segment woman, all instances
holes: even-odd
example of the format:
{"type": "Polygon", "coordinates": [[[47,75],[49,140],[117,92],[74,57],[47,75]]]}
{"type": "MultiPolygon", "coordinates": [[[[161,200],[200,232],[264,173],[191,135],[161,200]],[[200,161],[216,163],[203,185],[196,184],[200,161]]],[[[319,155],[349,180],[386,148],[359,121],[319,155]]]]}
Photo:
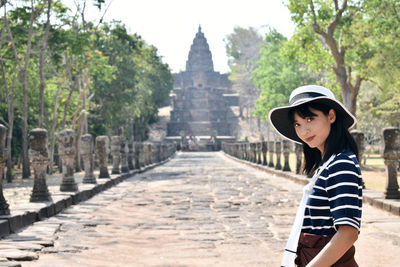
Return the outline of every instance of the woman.
{"type": "Polygon", "coordinates": [[[358,161],[358,149],[348,130],[356,124],[356,118],[336,99],[331,91],[321,86],[313,85],[298,87],[291,94],[288,106],[273,109],[270,113],[270,121],[282,136],[295,142],[303,144],[304,158],[304,173],[314,175],[310,182],[305,188],[303,198],[298,210],[294,224],[287,244],[282,262],[282,266],[332,266],[350,267],[358,266],[354,258],[355,249],[353,245],[358,237],[361,222],[362,200],[362,182],[361,173],[358,161]]]}

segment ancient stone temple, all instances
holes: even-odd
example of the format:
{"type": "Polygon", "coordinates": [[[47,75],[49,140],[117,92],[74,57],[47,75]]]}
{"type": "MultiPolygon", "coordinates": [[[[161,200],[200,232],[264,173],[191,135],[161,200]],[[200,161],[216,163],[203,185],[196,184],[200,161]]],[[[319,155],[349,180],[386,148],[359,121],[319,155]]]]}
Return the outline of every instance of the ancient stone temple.
{"type": "Polygon", "coordinates": [[[174,93],[172,96],[172,108],[170,120],[167,126],[167,137],[191,136],[200,136],[202,140],[208,140],[211,138],[217,138],[220,140],[223,138],[234,139],[235,132],[237,121],[237,117],[232,111],[232,107],[238,105],[238,96],[234,94],[231,88],[231,83],[228,79],[228,74],[224,74],[214,71],[212,56],[209,46],[200,26],[191,46],[186,64],[186,70],[174,75],[174,93]]]}

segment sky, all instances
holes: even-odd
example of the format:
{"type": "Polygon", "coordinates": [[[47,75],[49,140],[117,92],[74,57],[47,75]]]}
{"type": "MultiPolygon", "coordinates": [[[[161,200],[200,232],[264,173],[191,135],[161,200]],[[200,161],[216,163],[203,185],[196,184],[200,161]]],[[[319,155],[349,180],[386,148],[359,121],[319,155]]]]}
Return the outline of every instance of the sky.
{"type": "Polygon", "coordinates": [[[214,65],[214,70],[223,73],[229,72],[224,39],[233,32],[234,27],[248,28],[249,27],[260,28],[260,32],[266,29],[265,24],[273,27],[288,38],[293,34],[294,26],[290,18],[290,13],[281,0],[162,0],[112,0],[104,18],[106,21],[119,20],[126,25],[129,33],[138,33],[149,44],[153,45],[158,49],[159,55],[163,57],[163,62],[168,64],[173,72],[185,71],[186,63],[191,45],[200,25],[209,45],[212,54],[214,65]]]}

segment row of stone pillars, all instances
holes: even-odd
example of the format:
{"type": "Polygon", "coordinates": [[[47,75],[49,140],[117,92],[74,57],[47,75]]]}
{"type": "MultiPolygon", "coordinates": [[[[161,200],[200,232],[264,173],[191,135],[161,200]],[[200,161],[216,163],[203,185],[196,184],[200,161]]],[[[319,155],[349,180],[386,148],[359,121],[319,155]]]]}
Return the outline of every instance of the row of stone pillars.
{"type": "MultiPolygon", "coordinates": [[[[255,142],[251,143],[247,142],[225,143],[222,144],[222,150],[226,153],[236,158],[254,163],[263,165],[280,170],[290,172],[291,170],[289,163],[289,155],[294,152],[296,157],[296,164],[295,173],[299,174],[301,171],[303,156],[303,152],[302,145],[286,140],[281,141],[271,141],[255,142]],[[280,161],[283,153],[283,167],[280,161]]],[[[399,186],[397,180],[397,169],[399,165],[400,157],[400,129],[391,127],[383,129],[382,154],[386,167],[387,179],[386,188],[384,193],[386,199],[400,199],[400,195],[399,186]]],[[[355,130],[351,132],[351,133],[359,149],[360,165],[364,150],[364,135],[361,131],[355,130]]]]}
{"type": "MultiPolygon", "coordinates": [[[[85,172],[82,183],[91,184],[96,184],[97,182],[94,172],[94,158],[97,158],[99,169],[99,179],[111,179],[108,168],[108,162],[109,154],[111,153],[113,161],[111,174],[115,174],[135,172],[139,171],[147,166],[161,162],[165,160],[176,152],[176,144],[163,142],[135,142],[123,139],[119,136],[111,136],[111,144],[108,136],[100,136],[96,137],[94,146],[93,137],[89,134],[84,134],[80,140],[80,154],[82,159],[85,172]]],[[[38,128],[29,132],[29,156],[32,168],[34,172],[34,183],[30,199],[30,202],[39,202],[52,201],[51,196],[46,183],[46,172],[49,161],[47,130],[38,128]]],[[[58,152],[62,162],[62,180],[60,186],[60,191],[65,192],[70,192],[77,191],[78,187],[74,175],[76,140],[75,132],[71,129],[63,129],[58,136],[58,152]]],[[[2,177],[7,157],[5,146],[6,128],[0,124],[0,177],[2,177]]],[[[2,182],[0,182],[0,215],[10,215],[9,206],[3,195],[2,182]]]]}
{"type": "MultiPolygon", "coordinates": [[[[289,156],[293,149],[293,143],[287,140],[281,141],[267,141],[250,143],[246,142],[232,143],[222,143],[222,150],[226,153],[237,158],[277,169],[290,172],[291,170],[289,163],[289,156]],[[283,153],[284,164],[281,163],[282,155],[283,153]]],[[[296,173],[300,173],[301,162],[302,158],[302,148],[300,144],[295,144],[296,159],[296,173]]]]}

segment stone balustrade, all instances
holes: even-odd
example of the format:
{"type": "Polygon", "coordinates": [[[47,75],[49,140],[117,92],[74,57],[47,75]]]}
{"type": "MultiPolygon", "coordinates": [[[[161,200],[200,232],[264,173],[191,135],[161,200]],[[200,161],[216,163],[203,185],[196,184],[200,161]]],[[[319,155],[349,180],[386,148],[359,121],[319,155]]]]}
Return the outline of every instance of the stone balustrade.
{"type": "MultiPolygon", "coordinates": [[[[127,140],[121,140],[121,136],[112,136],[110,150],[110,140],[108,136],[97,136],[94,145],[92,135],[88,134],[83,134],[80,140],[80,153],[83,163],[85,173],[81,183],[93,184],[97,184],[96,177],[94,173],[94,152],[98,161],[99,173],[98,178],[111,178],[108,166],[108,157],[111,151],[113,158],[112,170],[120,170],[120,163],[124,176],[137,173],[139,167],[144,168],[150,167],[162,162],[174,155],[177,150],[177,144],[169,142],[134,142],[127,140]],[[144,155],[144,147],[146,147],[146,155],[144,155]]],[[[53,201],[46,182],[46,172],[49,161],[47,130],[38,128],[30,131],[29,136],[29,149],[28,153],[31,165],[34,172],[34,182],[30,199],[30,202],[42,202],[53,201]]],[[[60,184],[60,191],[65,192],[72,192],[80,190],[74,176],[76,148],[76,135],[73,129],[64,129],[58,133],[58,155],[60,156],[62,164],[62,180],[60,184]]],[[[7,151],[5,147],[6,133],[6,127],[0,124],[0,177],[2,177],[7,159],[7,151]]],[[[9,205],[6,200],[3,194],[3,187],[0,179],[0,215],[10,215],[9,205]]]]}

